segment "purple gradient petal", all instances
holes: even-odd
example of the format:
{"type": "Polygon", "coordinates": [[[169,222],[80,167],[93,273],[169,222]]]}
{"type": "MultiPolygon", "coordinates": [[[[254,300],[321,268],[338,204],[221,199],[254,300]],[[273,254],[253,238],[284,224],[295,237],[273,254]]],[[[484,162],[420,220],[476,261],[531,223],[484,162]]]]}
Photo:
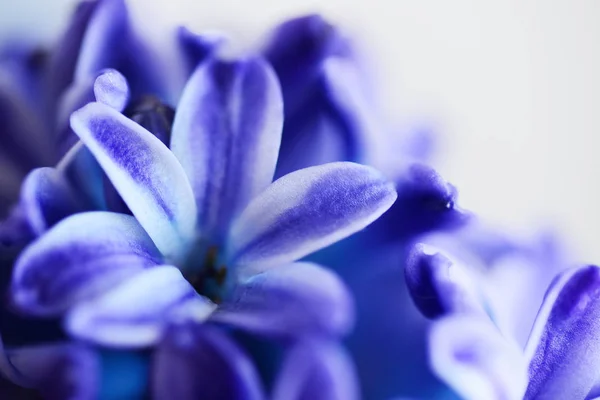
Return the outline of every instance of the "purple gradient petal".
{"type": "Polygon", "coordinates": [[[181,166],[175,157],[163,143],[148,131],[111,108],[101,103],[91,103],[74,113],[71,118],[71,126],[94,155],[129,208],[166,257],[174,262],[182,256],[195,234],[196,206],[192,190],[181,166]]]}
{"type": "Polygon", "coordinates": [[[25,312],[40,315],[55,315],[63,312],[78,302],[101,293],[126,278],[146,268],[160,263],[162,257],[147,234],[132,216],[103,212],[79,213],[64,220],[24,250],[16,262],[13,274],[11,291],[13,304],[25,312]]]}
{"type": "Polygon", "coordinates": [[[29,173],[23,184],[21,194],[21,205],[25,216],[32,230],[35,235],[41,235],[56,223],[70,215],[86,210],[83,203],[72,188],[66,178],[55,168],[46,167],[36,169],[29,173]]]}
{"type": "Polygon", "coordinates": [[[140,347],[154,344],[160,339],[167,324],[171,321],[192,320],[198,322],[204,321],[216,306],[207,299],[199,295],[185,279],[177,268],[172,266],[161,266],[145,270],[126,280],[103,295],[79,304],[68,313],[65,325],[66,330],[76,337],[104,345],[115,347],[140,347]]]}
{"type": "Polygon", "coordinates": [[[153,384],[152,392],[153,398],[161,399],[195,400],[200,398],[208,400],[233,399],[246,400],[259,400],[265,398],[258,374],[251,360],[225,333],[212,326],[195,324],[173,325],[167,332],[164,339],[157,348],[154,359],[153,384]]]}
{"type": "Polygon", "coordinates": [[[468,271],[459,264],[453,262],[429,246],[418,244],[412,251],[408,259],[405,269],[405,276],[410,295],[417,308],[428,318],[436,318],[449,313],[480,313],[485,316],[485,311],[475,284],[468,271]]]}
{"type": "Polygon", "coordinates": [[[356,400],[360,398],[360,394],[358,386],[358,380],[351,360],[341,347],[335,341],[313,340],[304,340],[295,345],[290,351],[285,360],[275,384],[272,399],[277,400],[356,400]]]}
{"type": "Polygon", "coordinates": [[[333,273],[315,264],[299,262],[269,270],[236,285],[233,294],[225,300],[211,319],[263,335],[293,338],[309,334],[342,335],[348,332],[353,324],[354,311],[351,297],[341,280],[333,273]]]}
{"type": "Polygon", "coordinates": [[[600,330],[600,268],[592,265],[566,271],[559,275],[547,291],[530,336],[525,352],[529,362],[529,376],[530,380],[525,399],[576,398],[586,398],[598,380],[600,365],[600,348],[599,344],[600,330]]]}
{"type": "Polygon", "coordinates": [[[521,351],[516,344],[503,337],[489,319],[485,317],[462,314],[443,318],[435,322],[430,333],[429,341],[430,361],[433,371],[453,389],[462,399],[469,400],[493,399],[512,400],[522,400],[527,383],[527,366],[526,361],[521,351]]]}
{"type": "Polygon", "coordinates": [[[99,393],[100,361],[96,353],[92,350],[82,345],[72,344],[57,344],[20,348],[6,351],[12,370],[11,374],[17,374],[19,378],[18,384],[37,389],[44,399],[95,399],[99,393]]]}
{"type": "Polygon", "coordinates": [[[341,162],[312,167],[291,173],[277,180],[250,203],[233,225],[230,232],[228,254],[232,265],[241,266],[240,273],[245,276],[264,271],[275,266],[287,264],[346,237],[364,228],[379,217],[392,205],[397,196],[392,183],[388,182],[379,172],[369,167],[347,162],[341,162]]]}
{"type": "Polygon", "coordinates": [[[125,109],[130,96],[128,84],[124,76],[114,69],[109,69],[102,72],[95,80],[93,89],[96,100],[101,103],[105,104],[118,111],[121,112],[125,109]]]}
{"type": "Polygon", "coordinates": [[[200,63],[208,59],[225,41],[225,37],[217,34],[196,34],[185,27],[182,26],[177,29],[177,39],[186,67],[188,75],[191,75],[200,63]]]}
{"type": "Polygon", "coordinates": [[[198,225],[203,234],[219,241],[227,230],[233,217],[240,213],[252,198],[265,189],[272,181],[280,143],[283,118],[281,94],[276,78],[265,62],[257,57],[246,60],[230,62],[211,60],[201,65],[194,73],[187,84],[177,109],[172,132],[171,149],[180,161],[190,179],[195,195],[199,213],[198,225]]]}

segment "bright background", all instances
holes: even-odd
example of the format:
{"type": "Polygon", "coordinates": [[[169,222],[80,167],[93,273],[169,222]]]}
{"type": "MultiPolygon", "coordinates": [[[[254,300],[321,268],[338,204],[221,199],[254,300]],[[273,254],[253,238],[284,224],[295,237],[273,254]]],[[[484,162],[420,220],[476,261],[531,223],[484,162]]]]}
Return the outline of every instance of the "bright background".
{"type": "MultiPolygon", "coordinates": [[[[475,211],[494,223],[518,231],[531,231],[538,226],[554,226],[560,230],[581,261],[600,263],[600,106],[600,0],[368,0],[323,0],[185,1],[131,0],[130,5],[139,28],[164,42],[169,24],[184,23],[194,29],[231,30],[242,43],[257,42],[272,25],[284,18],[317,10],[355,36],[372,60],[383,104],[388,112],[404,123],[430,122],[439,130],[442,140],[436,163],[441,173],[459,188],[461,205],[475,211]]],[[[74,0],[0,0],[0,38],[20,32],[49,43],[65,23],[74,0]]]]}

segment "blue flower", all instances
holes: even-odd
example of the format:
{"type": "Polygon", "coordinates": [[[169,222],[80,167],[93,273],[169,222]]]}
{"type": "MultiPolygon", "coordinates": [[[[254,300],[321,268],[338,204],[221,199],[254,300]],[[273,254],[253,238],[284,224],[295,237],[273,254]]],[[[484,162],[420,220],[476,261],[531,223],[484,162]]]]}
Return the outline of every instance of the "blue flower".
{"type": "Polygon", "coordinates": [[[488,235],[479,228],[468,232],[461,237],[428,239],[457,257],[451,260],[431,247],[416,246],[407,267],[406,274],[413,299],[423,314],[435,319],[429,337],[430,360],[434,372],[464,399],[494,398],[523,399],[556,398],[593,398],[596,394],[598,356],[594,349],[597,332],[597,284],[600,268],[593,266],[565,269],[565,260],[560,251],[556,252],[556,244],[544,236],[537,246],[522,246],[501,237],[488,235]],[[550,278],[557,273],[556,277],[550,284],[550,278]],[[485,267],[476,267],[479,262],[485,267]]]}
{"type": "MultiPolygon", "coordinates": [[[[229,62],[214,60],[202,64],[190,78],[174,116],[170,151],[157,137],[107,104],[125,104],[116,99],[127,94],[121,90],[97,93],[98,102],[89,103],[71,117],[73,129],[101,165],[134,216],[107,212],[78,213],[57,224],[21,254],[15,267],[11,291],[14,304],[22,311],[41,316],[56,316],[66,313],[65,329],[75,337],[108,346],[135,347],[159,344],[157,360],[165,360],[164,382],[170,390],[190,391],[190,380],[179,386],[173,386],[185,373],[170,375],[169,370],[195,370],[203,360],[191,356],[209,341],[224,352],[240,352],[230,340],[201,323],[209,320],[271,337],[300,337],[310,332],[338,336],[351,327],[351,302],[342,283],[332,274],[312,263],[293,263],[296,260],[364,228],[389,208],[396,198],[394,187],[372,168],[350,163],[332,163],[295,171],[270,184],[276,164],[282,124],[282,101],[277,80],[267,64],[258,58],[229,62]]],[[[238,370],[229,378],[240,383],[252,394],[255,379],[238,370]]],[[[234,353],[225,357],[229,369],[243,354],[234,353]]]]}

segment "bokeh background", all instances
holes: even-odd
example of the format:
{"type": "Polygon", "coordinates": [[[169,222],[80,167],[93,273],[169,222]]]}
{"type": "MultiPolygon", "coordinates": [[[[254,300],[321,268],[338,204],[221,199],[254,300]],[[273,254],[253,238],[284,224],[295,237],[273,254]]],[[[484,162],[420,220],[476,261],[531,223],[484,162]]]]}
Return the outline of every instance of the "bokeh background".
{"type": "MultiPolygon", "coordinates": [[[[520,234],[526,234],[540,226],[558,229],[579,261],[600,263],[600,73],[600,0],[319,0],[221,0],[217,1],[175,0],[129,0],[137,28],[153,36],[155,47],[168,45],[169,30],[176,24],[184,24],[193,29],[227,31],[242,46],[257,44],[273,25],[284,18],[311,12],[320,12],[354,37],[369,61],[382,107],[400,125],[433,128],[440,140],[434,163],[442,174],[459,188],[461,205],[476,212],[492,223],[520,234]]],[[[75,0],[0,0],[0,38],[27,37],[50,45],[68,18],[75,0]]]]}

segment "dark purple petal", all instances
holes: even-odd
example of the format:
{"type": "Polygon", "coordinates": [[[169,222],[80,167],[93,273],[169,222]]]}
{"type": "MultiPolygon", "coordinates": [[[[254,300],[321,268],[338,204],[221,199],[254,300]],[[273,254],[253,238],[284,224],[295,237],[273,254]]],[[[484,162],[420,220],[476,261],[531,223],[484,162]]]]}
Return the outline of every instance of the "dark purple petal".
{"type": "Polygon", "coordinates": [[[205,320],[215,307],[209,300],[199,295],[185,279],[176,267],[168,266],[160,266],[145,270],[127,279],[102,295],[88,300],[77,305],[68,313],[66,320],[66,330],[76,337],[104,345],[115,347],[137,347],[155,344],[160,338],[167,324],[172,321],[189,320],[200,322],[205,320]]]}
{"type": "Polygon", "coordinates": [[[593,265],[569,270],[559,275],[547,291],[530,336],[525,352],[530,361],[529,370],[530,382],[524,399],[585,398],[598,380],[598,370],[600,370],[600,348],[598,341],[600,334],[600,268],[593,265]]]}
{"type": "Polygon", "coordinates": [[[357,400],[360,396],[357,377],[351,360],[341,347],[335,341],[311,340],[304,340],[295,345],[290,351],[285,360],[275,384],[273,400],[357,400]]]}
{"type": "Polygon", "coordinates": [[[78,302],[101,293],[126,278],[146,268],[160,263],[161,256],[149,237],[132,216],[103,212],[79,213],[62,221],[26,249],[16,262],[12,280],[12,300],[17,307],[27,313],[43,315],[54,315],[63,312],[78,302]]]}
{"type": "Polygon", "coordinates": [[[348,236],[364,228],[380,216],[392,205],[396,198],[396,193],[392,184],[377,171],[369,167],[357,164],[339,162],[308,168],[291,173],[277,180],[250,203],[233,225],[229,237],[229,259],[233,265],[243,266],[244,271],[239,271],[246,276],[280,265],[292,262],[348,236]]]}
{"type": "Polygon", "coordinates": [[[252,198],[265,189],[272,182],[280,141],[283,116],[281,94],[276,78],[265,62],[257,57],[246,60],[229,62],[212,60],[201,65],[194,73],[188,82],[178,106],[174,121],[171,148],[183,166],[191,182],[198,206],[199,215],[198,226],[204,235],[220,240],[228,228],[232,218],[239,214],[252,198]]]}
{"type": "Polygon", "coordinates": [[[490,320],[486,317],[462,314],[443,318],[434,323],[429,339],[430,360],[433,371],[453,389],[462,399],[471,400],[493,399],[498,400],[521,400],[527,384],[527,366],[526,361],[519,347],[508,339],[504,338],[490,320]]]}
{"type": "Polygon", "coordinates": [[[196,206],[193,193],[184,171],[175,157],[161,141],[145,129],[116,111],[101,103],[90,103],[72,115],[71,124],[74,130],[96,158],[129,208],[166,257],[177,261],[186,250],[195,233],[196,206]]]}
{"type": "Polygon", "coordinates": [[[211,319],[260,334],[288,337],[297,337],[309,334],[343,335],[351,329],[354,315],[352,299],[341,280],[333,273],[315,264],[307,263],[295,263],[266,271],[236,285],[230,298],[226,298],[211,319]]]}
{"type": "Polygon", "coordinates": [[[41,235],[58,222],[63,219],[75,213],[84,211],[85,207],[65,177],[57,169],[48,167],[36,169],[29,173],[23,184],[21,194],[21,206],[25,216],[32,230],[35,235],[41,235]]]}
{"type": "Polygon", "coordinates": [[[459,264],[454,263],[440,253],[427,246],[420,244],[415,247],[408,258],[405,269],[405,276],[410,295],[418,309],[428,318],[436,318],[449,313],[459,313],[470,312],[486,315],[473,279],[469,276],[469,272],[459,264]]]}
{"type": "Polygon", "coordinates": [[[249,357],[223,332],[212,326],[191,323],[180,325],[172,325],[155,352],[152,390],[153,398],[161,399],[195,400],[200,398],[208,400],[233,399],[246,400],[259,400],[265,398],[257,372],[249,357]]]}

